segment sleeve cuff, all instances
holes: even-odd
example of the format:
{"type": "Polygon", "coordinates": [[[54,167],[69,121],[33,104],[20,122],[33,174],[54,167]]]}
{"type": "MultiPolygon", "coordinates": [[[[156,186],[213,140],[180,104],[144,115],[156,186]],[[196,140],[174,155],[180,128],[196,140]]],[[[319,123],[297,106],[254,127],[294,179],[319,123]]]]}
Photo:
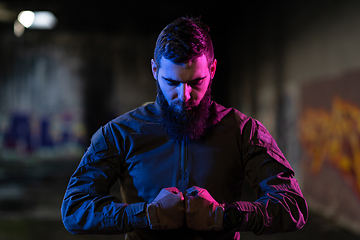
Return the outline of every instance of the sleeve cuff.
{"type": "Polygon", "coordinates": [[[253,219],[256,212],[256,209],[253,203],[249,202],[241,201],[240,202],[236,202],[236,203],[239,207],[242,213],[242,217],[241,224],[237,230],[240,231],[251,231],[252,229],[251,223],[253,222],[253,219]]]}
{"type": "Polygon", "coordinates": [[[146,206],[145,202],[140,202],[142,203],[136,203],[127,205],[125,208],[125,213],[126,211],[128,225],[132,230],[140,228],[148,228],[149,226],[146,214],[146,206]]]}

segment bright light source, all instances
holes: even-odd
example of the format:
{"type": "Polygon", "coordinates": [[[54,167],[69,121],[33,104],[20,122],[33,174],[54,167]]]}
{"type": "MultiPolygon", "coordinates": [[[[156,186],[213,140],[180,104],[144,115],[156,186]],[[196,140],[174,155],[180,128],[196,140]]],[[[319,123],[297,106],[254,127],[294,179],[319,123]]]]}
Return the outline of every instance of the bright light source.
{"type": "Polygon", "coordinates": [[[35,29],[53,29],[55,26],[57,22],[57,18],[55,17],[53,13],[46,11],[36,11],[33,23],[30,27],[30,28],[35,29]]]}
{"type": "Polygon", "coordinates": [[[31,11],[22,11],[18,16],[18,20],[24,27],[28,28],[33,24],[35,17],[35,13],[31,11]]]}
{"type": "Polygon", "coordinates": [[[25,28],[36,29],[53,29],[57,23],[57,19],[54,15],[53,13],[46,11],[34,11],[36,12],[28,11],[23,11],[19,13],[18,18],[14,23],[14,34],[19,37],[23,35],[25,28]]]}
{"type": "Polygon", "coordinates": [[[56,26],[57,20],[53,13],[46,11],[34,11],[36,12],[28,11],[22,11],[18,16],[18,20],[23,26],[27,28],[40,29],[52,29],[56,26]]]}

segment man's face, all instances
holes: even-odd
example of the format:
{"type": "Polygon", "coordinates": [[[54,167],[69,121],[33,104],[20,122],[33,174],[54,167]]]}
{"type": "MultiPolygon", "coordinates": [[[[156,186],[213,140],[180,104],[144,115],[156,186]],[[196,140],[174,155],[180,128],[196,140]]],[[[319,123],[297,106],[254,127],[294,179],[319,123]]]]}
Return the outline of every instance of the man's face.
{"type": "Polygon", "coordinates": [[[152,59],[152,69],[154,77],[157,81],[159,106],[161,107],[161,124],[170,138],[176,140],[190,139],[197,140],[204,135],[207,128],[207,122],[209,115],[209,110],[211,103],[211,81],[214,76],[216,68],[216,60],[209,66],[205,55],[183,64],[176,64],[164,58],[161,59],[161,67],[159,70],[152,59]]]}
{"type": "Polygon", "coordinates": [[[178,111],[188,110],[199,105],[205,94],[211,81],[215,74],[216,66],[216,59],[211,65],[209,69],[209,67],[207,59],[205,55],[195,58],[189,62],[176,64],[163,57],[161,59],[161,66],[159,70],[152,59],[152,70],[154,77],[157,81],[169,105],[178,111]]]}

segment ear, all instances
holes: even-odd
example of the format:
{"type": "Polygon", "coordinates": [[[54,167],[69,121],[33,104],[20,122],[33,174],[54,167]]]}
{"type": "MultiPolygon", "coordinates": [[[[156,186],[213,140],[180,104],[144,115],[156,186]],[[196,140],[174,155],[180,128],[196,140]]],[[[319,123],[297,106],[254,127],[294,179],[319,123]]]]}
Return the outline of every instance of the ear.
{"type": "Polygon", "coordinates": [[[215,58],[214,60],[210,67],[210,75],[211,79],[213,79],[215,75],[217,63],[217,61],[215,58]]]}
{"type": "Polygon", "coordinates": [[[157,71],[158,69],[156,64],[154,60],[155,59],[151,59],[151,67],[153,76],[156,81],[157,79],[157,71]]]}

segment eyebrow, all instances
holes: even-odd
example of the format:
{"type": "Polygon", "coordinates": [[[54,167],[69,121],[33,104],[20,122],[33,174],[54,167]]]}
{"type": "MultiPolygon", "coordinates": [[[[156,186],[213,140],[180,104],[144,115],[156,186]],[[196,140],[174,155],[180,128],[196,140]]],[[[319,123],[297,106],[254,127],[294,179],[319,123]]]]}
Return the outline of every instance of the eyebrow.
{"type": "MultiPolygon", "coordinates": [[[[169,82],[174,83],[185,83],[184,81],[181,81],[175,80],[171,78],[162,77],[163,79],[169,82]]],[[[199,77],[194,79],[190,81],[186,81],[186,82],[187,83],[191,83],[189,84],[200,81],[206,78],[206,76],[203,77],[199,77]]]]}

